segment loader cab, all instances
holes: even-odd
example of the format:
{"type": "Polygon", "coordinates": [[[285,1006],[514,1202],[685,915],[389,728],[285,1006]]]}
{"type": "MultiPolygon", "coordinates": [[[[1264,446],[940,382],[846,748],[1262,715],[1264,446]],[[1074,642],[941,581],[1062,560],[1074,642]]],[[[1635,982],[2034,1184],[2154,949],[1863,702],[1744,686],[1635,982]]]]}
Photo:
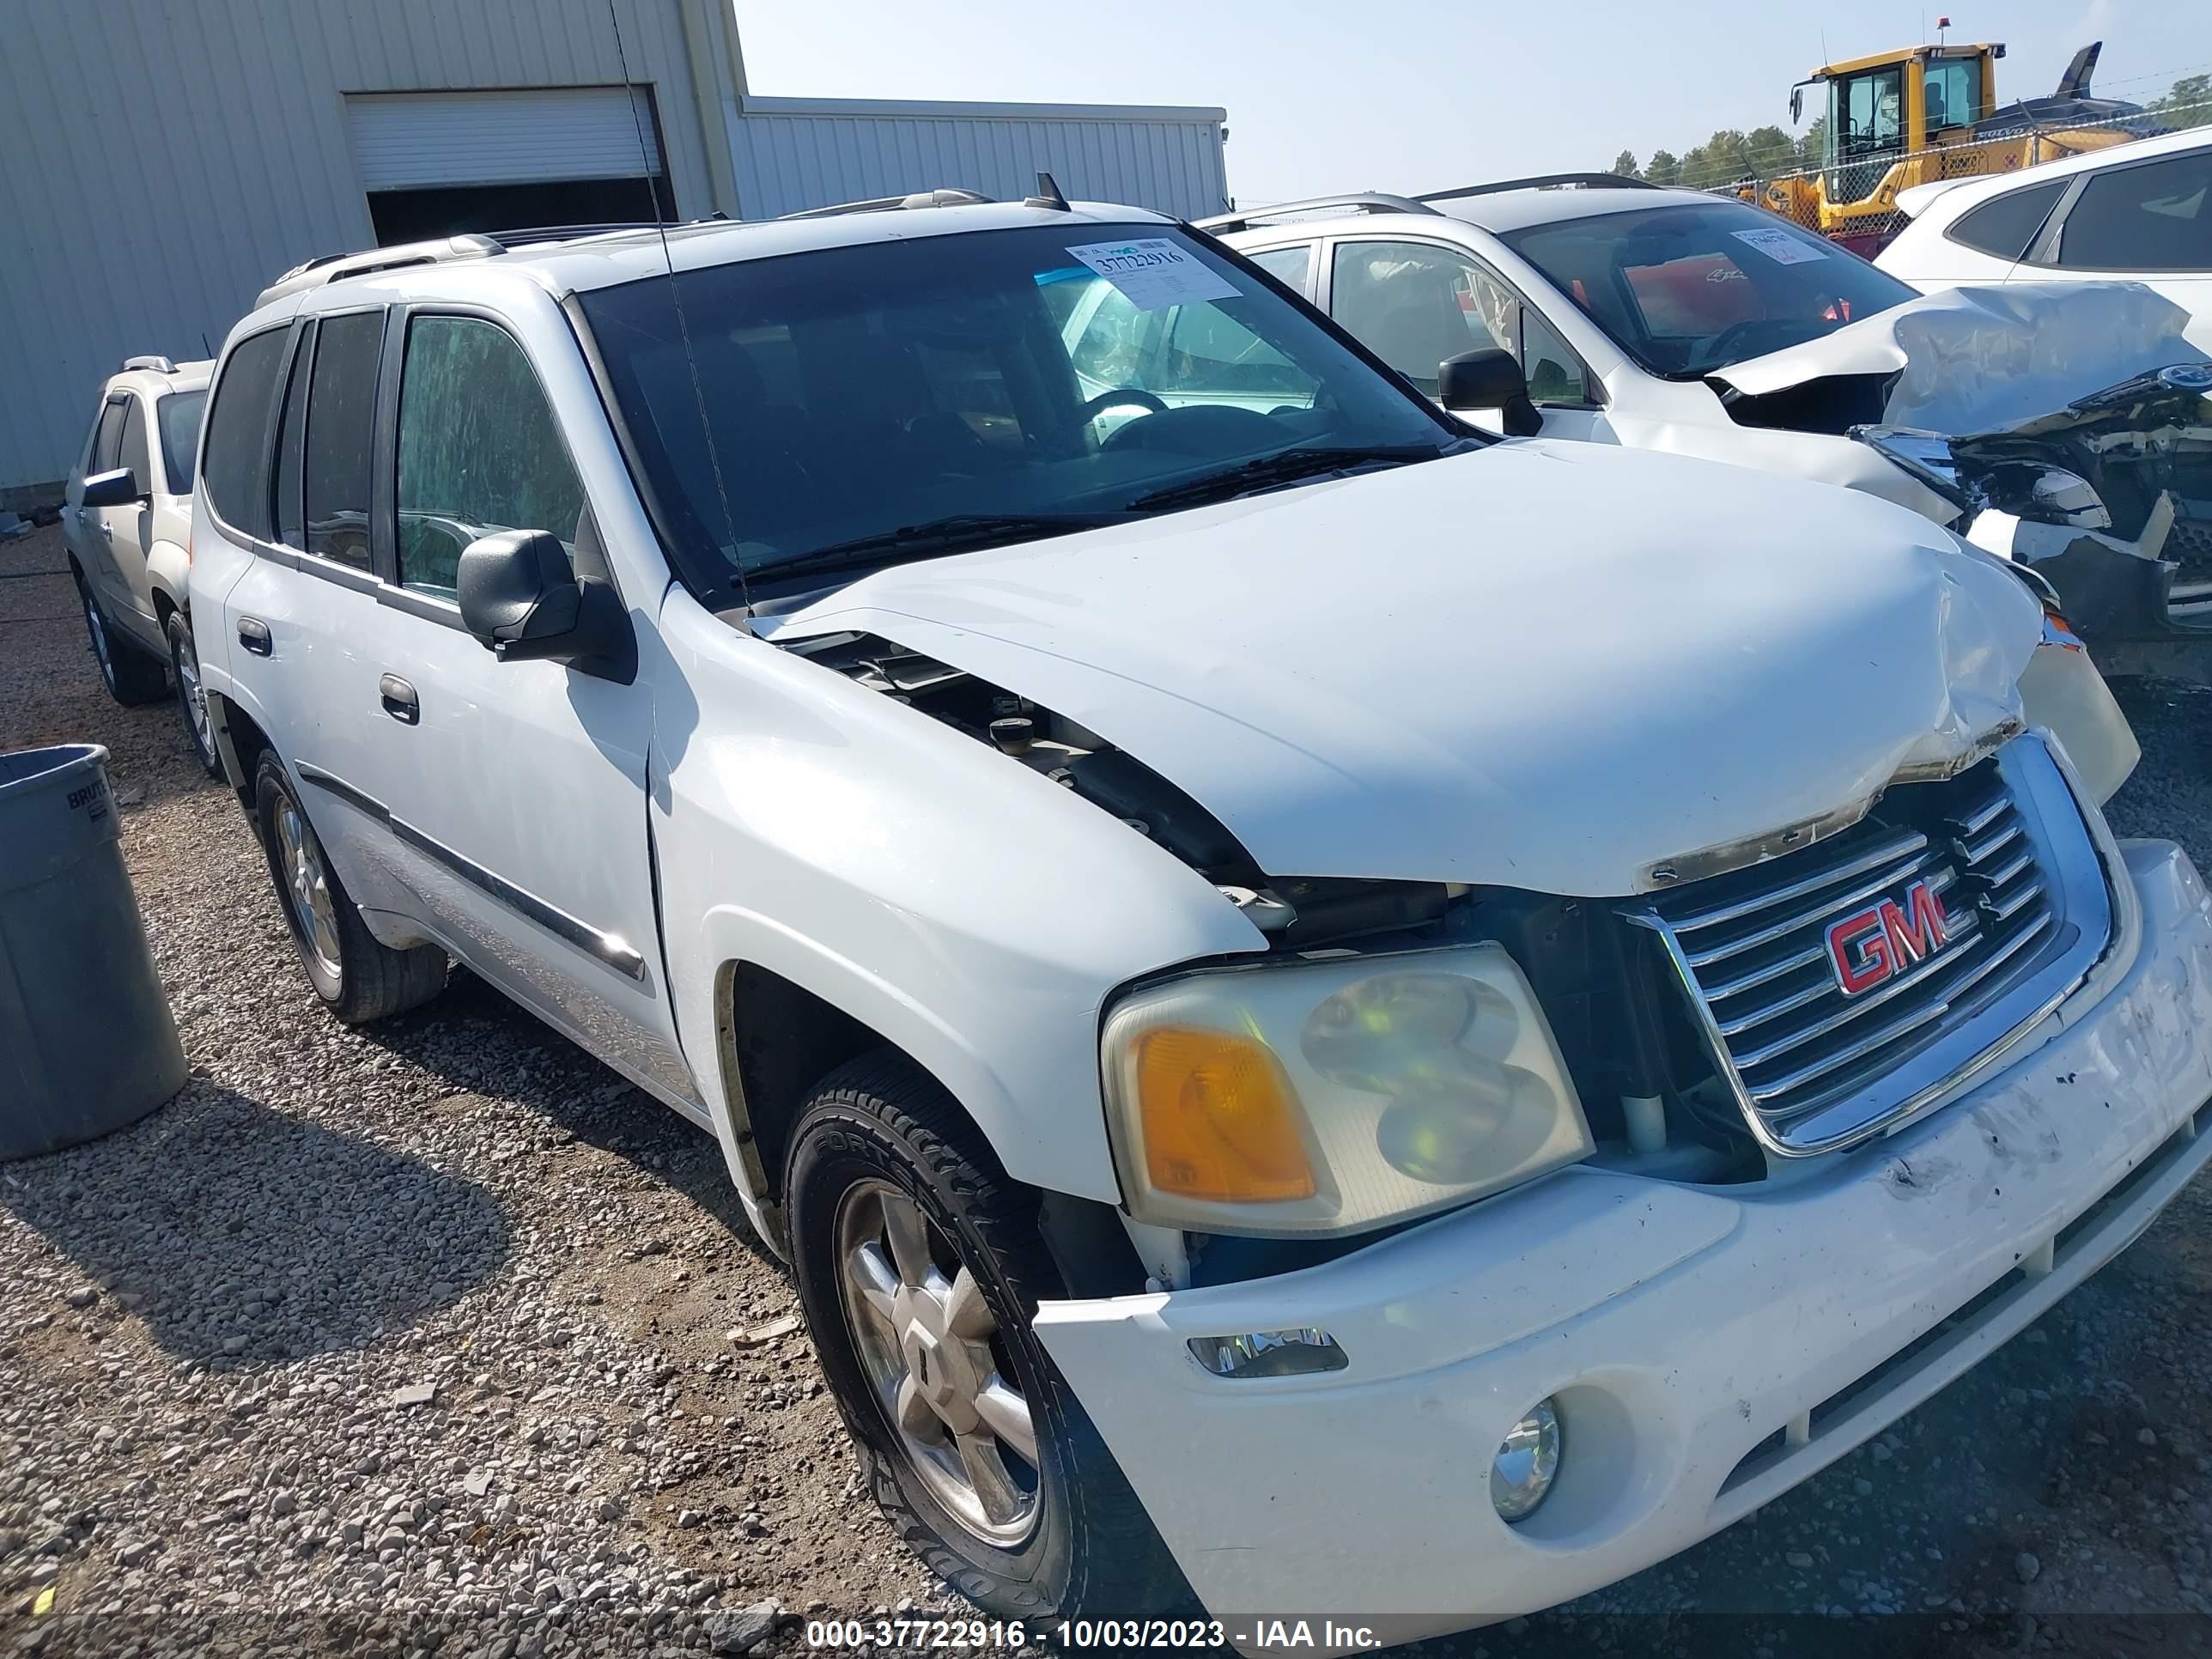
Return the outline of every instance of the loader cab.
{"type": "Polygon", "coordinates": [[[1994,60],[2003,53],[2002,45],[1924,46],[1824,67],[1791,92],[1793,118],[1801,112],[1804,87],[1825,84],[1826,94],[1822,163],[1826,199],[1832,203],[1856,202],[1872,195],[1893,164],[1925,149],[1965,141],[1993,104],[1994,60]]]}

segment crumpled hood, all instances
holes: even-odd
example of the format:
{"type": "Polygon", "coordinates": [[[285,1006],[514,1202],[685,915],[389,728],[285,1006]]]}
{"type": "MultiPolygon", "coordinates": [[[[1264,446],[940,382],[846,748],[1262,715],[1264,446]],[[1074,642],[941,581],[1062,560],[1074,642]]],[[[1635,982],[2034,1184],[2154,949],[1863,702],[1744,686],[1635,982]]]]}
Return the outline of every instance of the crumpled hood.
{"type": "Polygon", "coordinates": [[[1987,431],[2032,419],[2159,366],[2206,361],[2206,354],[2182,338],[2190,315],[2179,306],[2139,283],[2023,283],[2000,286],[1966,286],[1923,295],[1813,340],[1715,371],[1707,377],[1749,396],[1759,396],[1832,376],[1900,374],[1881,417],[1884,423],[1948,433],[1987,431]]]}
{"type": "Polygon", "coordinates": [[[1587,444],[1535,441],[1012,548],[956,556],[879,572],[756,631],[777,641],[860,629],[961,667],[1073,719],[1164,775],[1214,812],[1271,875],[1390,878],[1506,884],[1572,896],[1622,895],[1650,886],[1650,866],[1864,802],[1903,768],[1953,763],[2019,710],[2016,681],[2039,636],[2037,605],[2016,579],[1911,513],[1855,493],[1703,462],[1587,444]]]}

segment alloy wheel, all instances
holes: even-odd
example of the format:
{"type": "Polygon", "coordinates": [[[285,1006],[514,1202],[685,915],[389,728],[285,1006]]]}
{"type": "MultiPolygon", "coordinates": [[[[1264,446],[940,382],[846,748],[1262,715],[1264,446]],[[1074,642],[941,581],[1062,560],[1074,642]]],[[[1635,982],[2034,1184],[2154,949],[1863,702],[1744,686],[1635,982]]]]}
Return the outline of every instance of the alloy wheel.
{"type": "Polygon", "coordinates": [[[1041,1490],[1036,1422],[1007,1362],[996,1320],[975,1275],[950,1239],[907,1194],[882,1181],[856,1184],[842,1200],[836,1231],[840,1291],[861,1364],[915,1470],[949,1514],[979,1540],[999,1548],[1018,1546],[1037,1525],[1041,1490]]]}
{"type": "Polygon", "coordinates": [[[99,606],[88,590],[80,585],[81,598],[84,607],[92,646],[103,681],[112,691],[114,684],[114,672],[110,644],[99,606]]]}
{"type": "Polygon", "coordinates": [[[295,802],[286,797],[278,805],[275,821],[286,901],[301,938],[332,981],[343,981],[336,912],[319,843],[295,802]]]}
{"type": "Polygon", "coordinates": [[[214,750],[205,690],[201,678],[195,643],[188,626],[174,641],[172,663],[177,678],[179,694],[195,741],[204,757],[212,757],[214,750]]]}

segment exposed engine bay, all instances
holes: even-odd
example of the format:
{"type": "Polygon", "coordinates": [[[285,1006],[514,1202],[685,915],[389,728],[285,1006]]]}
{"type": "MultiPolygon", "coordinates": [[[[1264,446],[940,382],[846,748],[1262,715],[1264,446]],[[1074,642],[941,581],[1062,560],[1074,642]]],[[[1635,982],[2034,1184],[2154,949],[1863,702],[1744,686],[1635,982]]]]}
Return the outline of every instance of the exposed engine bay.
{"type": "MultiPolygon", "coordinates": [[[[1549,1018],[1606,1161],[1672,1178],[1711,1181],[1759,1180],[1766,1167],[1703,1052],[1647,933],[1627,925],[1611,903],[1512,890],[1436,883],[1278,876],[1261,870],[1222,822],[1182,789],[1096,732],[1017,693],[878,635],[851,632],[800,639],[784,647],[954,728],[1104,811],[1201,873],[1266,934],[1271,951],[1293,953],[1358,945],[1384,950],[1494,939],[1518,961],[1549,1018]],[[1654,1115],[1630,1123],[1640,1103],[1654,1115]]],[[[1222,1276],[1248,1276],[1255,1241],[1221,1241],[1222,1276]]],[[[1265,1241],[1267,1271],[1279,1271],[1308,1246],[1265,1241]]]]}
{"type": "Polygon", "coordinates": [[[1260,870],[1234,836],[1205,807],[1159,774],[1074,721],[971,674],[874,635],[844,634],[797,641],[786,647],[982,742],[1104,811],[1204,875],[1266,935],[1273,949],[1297,950],[1437,921],[1443,915],[1450,890],[1443,884],[1315,878],[1274,878],[1260,870]]]}

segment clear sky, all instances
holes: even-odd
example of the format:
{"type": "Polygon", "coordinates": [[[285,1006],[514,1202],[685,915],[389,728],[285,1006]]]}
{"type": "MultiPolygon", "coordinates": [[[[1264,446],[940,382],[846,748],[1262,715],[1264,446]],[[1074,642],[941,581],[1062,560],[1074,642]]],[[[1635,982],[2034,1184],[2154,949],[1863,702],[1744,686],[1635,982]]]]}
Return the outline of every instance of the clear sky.
{"type": "MultiPolygon", "coordinates": [[[[1303,0],[735,0],[751,89],[758,94],[1218,106],[1228,110],[1230,190],[1244,204],[1343,189],[1416,191],[1549,171],[1603,168],[1620,149],[1686,151],[1719,128],[1789,127],[1787,88],[1821,63],[1934,40],[1938,8],[1901,0],[1858,0],[1837,7],[1783,0],[1553,0],[1500,5],[1491,0],[1367,0],[1362,4],[1303,0]]],[[[2095,38],[2106,43],[2093,91],[2140,100],[2161,94],[2176,75],[2212,70],[2212,0],[1963,0],[1949,8],[1951,40],[2002,40],[2009,49],[1997,72],[2000,100],[2050,92],[2075,48],[2095,38]]]]}

